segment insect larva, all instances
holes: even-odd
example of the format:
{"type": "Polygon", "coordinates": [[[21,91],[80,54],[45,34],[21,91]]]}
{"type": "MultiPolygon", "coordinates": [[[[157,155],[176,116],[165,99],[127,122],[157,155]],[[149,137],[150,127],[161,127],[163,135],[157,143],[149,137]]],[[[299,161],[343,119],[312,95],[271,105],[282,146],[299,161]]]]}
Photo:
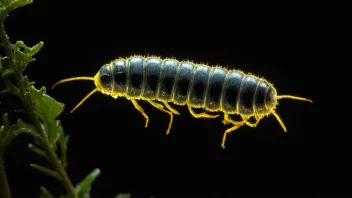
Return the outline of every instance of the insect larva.
{"type": "Polygon", "coordinates": [[[162,59],[155,57],[132,56],[126,59],[117,59],[108,64],[103,65],[94,77],[76,77],[64,79],[55,83],[52,88],[61,83],[76,80],[90,80],[94,81],[96,88],[92,91],[75,106],[71,111],[71,113],[77,109],[87,98],[97,91],[110,95],[115,98],[120,97],[125,97],[132,102],[135,108],[143,115],[146,120],[145,127],[148,127],[149,118],[142,108],[137,102],[137,100],[145,100],[158,109],[170,115],[170,121],[166,133],[169,135],[173,120],[173,114],[179,115],[179,112],[170,106],[169,103],[173,103],[177,105],[187,105],[190,112],[195,118],[217,118],[219,114],[212,115],[205,113],[195,113],[192,108],[201,108],[213,112],[224,112],[224,117],[223,124],[232,124],[235,125],[225,131],[223,137],[221,146],[225,149],[225,142],[227,134],[235,130],[245,124],[251,127],[256,127],[260,120],[264,117],[273,114],[276,118],[285,132],[287,131],[286,127],[275,110],[279,99],[286,98],[311,102],[311,100],[305,98],[288,95],[277,95],[276,89],[267,80],[236,70],[230,70],[220,67],[212,67],[205,65],[197,64],[187,61],[179,61],[172,59],[162,59]],[[228,116],[232,114],[236,114],[241,116],[242,120],[237,122],[228,116]],[[248,120],[253,116],[257,122],[252,123],[248,120]]]}

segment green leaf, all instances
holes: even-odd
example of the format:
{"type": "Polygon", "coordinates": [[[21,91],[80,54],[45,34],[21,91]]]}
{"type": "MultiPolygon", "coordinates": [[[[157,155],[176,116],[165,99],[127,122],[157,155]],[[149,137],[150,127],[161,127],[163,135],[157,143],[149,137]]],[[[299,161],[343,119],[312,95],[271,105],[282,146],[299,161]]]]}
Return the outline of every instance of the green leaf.
{"type": "Polygon", "coordinates": [[[34,168],[41,172],[45,174],[53,177],[60,181],[61,179],[60,175],[57,172],[43,166],[35,164],[30,164],[30,167],[34,168]]]}
{"type": "Polygon", "coordinates": [[[54,99],[45,93],[47,88],[43,87],[39,90],[35,89],[33,85],[29,87],[29,91],[27,95],[28,99],[33,103],[36,114],[41,119],[43,128],[53,149],[56,150],[57,148],[57,144],[59,145],[62,158],[60,162],[65,168],[67,165],[67,148],[68,136],[65,136],[63,129],[59,120],[55,120],[62,112],[64,108],[64,104],[58,102],[54,99]]]}
{"type": "Polygon", "coordinates": [[[34,104],[35,109],[36,113],[43,123],[44,130],[47,134],[50,142],[53,147],[55,147],[56,142],[60,139],[61,136],[64,136],[63,130],[60,121],[55,119],[62,113],[62,112],[64,108],[64,104],[58,102],[54,99],[45,93],[46,89],[47,88],[43,87],[39,90],[35,89],[34,86],[30,86],[28,95],[30,99],[34,104]]]}
{"type": "Polygon", "coordinates": [[[91,185],[95,180],[100,173],[101,172],[100,169],[94,169],[89,175],[85,177],[83,181],[78,184],[75,189],[77,194],[78,198],[90,198],[90,195],[91,185]]]}
{"type": "Polygon", "coordinates": [[[8,117],[7,113],[6,113],[2,115],[2,119],[3,125],[6,129],[10,129],[11,127],[9,120],[8,122],[8,117]]]}
{"type": "Polygon", "coordinates": [[[8,57],[4,56],[6,57],[0,57],[0,72],[3,68],[4,69],[8,68],[8,63],[9,61],[8,57]]]}
{"type": "Polygon", "coordinates": [[[40,50],[44,45],[44,44],[42,41],[40,42],[34,46],[30,48],[26,48],[26,49],[25,53],[29,56],[33,56],[39,52],[40,50]]]}
{"type": "Polygon", "coordinates": [[[3,77],[10,74],[14,73],[14,70],[12,69],[7,69],[3,71],[1,75],[3,76],[1,77],[3,77]]]}
{"type": "Polygon", "coordinates": [[[9,122],[7,114],[3,114],[2,117],[2,125],[0,128],[0,151],[4,151],[9,144],[11,143],[14,138],[24,133],[30,134],[36,138],[38,135],[36,130],[34,126],[30,124],[25,123],[20,119],[18,119],[17,123],[12,125],[9,122]]]}
{"type": "Polygon", "coordinates": [[[131,196],[131,194],[129,193],[120,193],[113,198],[130,198],[131,196]]]}
{"type": "Polygon", "coordinates": [[[63,131],[62,129],[62,134],[60,135],[59,142],[60,147],[61,151],[61,162],[64,168],[68,167],[67,166],[67,146],[69,139],[69,135],[65,136],[64,137],[63,131]]]}
{"type": "Polygon", "coordinates": [[[32,150],[33,152],[42,157],[46,159],[48,159],[47,153],[43,150],[39,148],[32,144],[28,144],[28,148],[32,150]]]}
{"type": "Polygon", "coordinates": [[[14,125],[12,127],[13,132],[16,136],[22,134],[20,133],[25,133],[23,132],[33,135],[34,137],[38,137],[38,136],[35,126],[34,126],[30,124],[25,123],[20,119],[18,119],[17,123],[14,125]]]}
{"type": "Polygon", "coordinates": [[[32,47],[29,47],[25,45],[23,41],[18,41],[14,44],[16,45],[12,45],[13,48],[25,55],[29,57],[31,57],[35,55],[35,54],[39,52],[39,51],[44,45],[44,43],[42,41],[32,47]],[[24,50],[21,50],[22,49],[24,50]]]}
{"type": "Polygon", "coordinates": [[[26,90],[28,90],[30,86],[31,86],[35,84],[35,82],[30,82],[27,76],[24,76],[23,78],[23,82],[26,90]]]}
{"type": "Polygon", "coordinates": [[[2,57],[4,58],[0,58],[0,69],[1,77],[4,81],[5,88],[1,88],[0,94],[1,93],[12,93],[17,96],[19,96],[19,89],[8,80],[7,75],[11,74],[15,72],[12,68],[9,68],[9,59],[6,57],[2,57]]]}
{"type": "Polygon", "coordinates": [[[34,55],[39,52],[39,50],[43,47],[44,43],[43,42],[39,42],[39,43],[32,47],[27,47],[24,43],[23,41],[18,41],[14,44],[11,44],[13,49],[14,49],[14,56],[16,69],[20,72],[23,72],[26,68],[28,64],[29,63],[36,60],[36,59],[32,57],[34,55]]]}
{"type": "Polygon", "coordinates": [[[54,198],[54,196],[48,191],[50,190],[48,190],[43,186],[40,187],[41,193],[41,198],[54,198]]]}
{"type": "Polygon", "coordinates": [[[5,82],[4,82],[6,86],[6,88],[2,90],[1,91],[0,93],[11,93],[17,96],[19,96],[19,89],[11,83],[9,81],[5,80],[5,82]]]}
{"type": "Polygon", "coordinates": [[[35,89],[34,86],[29,86],[29,91],[31,95],[33,100],[35,100],[36,108],[39,115],[39,117],[43,118],[45,117],[51,120],[55,120],[62,112],[64,108],[64,104],[57,101],[45,93],[47,88],[43,87],[39,90],[35,89]]]}
{"type": "Polygon", "coordinates": [[[2,90],[1,89],[0,94],[9,93],[10,91],[10,90],[6,88],[2,90]]]}
{"type": "Polygon", "coordinates": [[[7,17],[8,13],[15,9],[29,4],[33,2],[32,0],[0,0],[0,21],[4,20],[7,17]]]}
{"type": "Polygon", "coordinates": [[[2,72],[2,68],[3,68],[2,64],[3,58],[0,57],[0,72],[2,72]]]}

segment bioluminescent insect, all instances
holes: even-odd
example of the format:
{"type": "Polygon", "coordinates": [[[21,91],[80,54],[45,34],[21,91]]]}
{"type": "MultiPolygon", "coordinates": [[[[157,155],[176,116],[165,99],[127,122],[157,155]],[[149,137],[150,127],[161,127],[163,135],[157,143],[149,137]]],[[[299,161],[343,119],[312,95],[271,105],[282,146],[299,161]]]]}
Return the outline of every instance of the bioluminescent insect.
{"type": "Polygon", "coordinates": [[[125,97],[132,102],[135,108],[143,115],[146,120],[145,127],[148,127],[149,118],[143,109],[137,102],[137,100],[144,100],[160,110],[170,115],[170,121],[166,133],[169,134],[173,121],[173,114],[180,114],[178,111],[171,107],[169,103],[173,103],[177,105],[187,105],[190,113],[196,118],[217,118],[219,114],[196,113],[192,108],[202,108],[210,112],[224,112],[224,117],[223,124],[233,124],[233,126],[225,131],[222,140],[221,148],[225,148],[225,143],[227,135],[245,124],[251,127],[256,127],[260,120],[264,117],[273,114],[285,132],[287,131],[286,127],[275,110],[279,99],[287,98],[311,102],[312,100],[300,97],[288,95],[277,95],[276,89],[267,80],[236,70],[230,70],[220,67],[212,67],[187,61],[179,61],[172,59],[162,59],[155,57],[132,56],[126,59],[117,59],[108,64],[103,65],[94,77],[76,77],[64,79],[55,83],[52,88],[64,82],[78,80],[89,80],[94,81],[96,88],[92,91],[75,106],[71,111],[71,113],[77,109],[84,101],[94,93],[98,91],[111,96],[115,98],[120,97],[125,97]],[[239,115],[242,119],[241,121],[236,121],[230,118],[231,113],[239,115]],[[251,117],[257,120],[253,123],[249,121],[251,117]]]}

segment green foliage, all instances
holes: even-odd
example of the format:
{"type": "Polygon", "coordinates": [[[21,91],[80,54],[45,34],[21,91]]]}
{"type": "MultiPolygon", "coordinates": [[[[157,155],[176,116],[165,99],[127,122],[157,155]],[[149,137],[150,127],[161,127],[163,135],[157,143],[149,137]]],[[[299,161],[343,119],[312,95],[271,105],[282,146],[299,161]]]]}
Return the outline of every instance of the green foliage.
{"type": "MultiPolygon", "coordinates": [[[[51,165],[51,167],[47,167],[33,163],[29,166],[60,181],[64,186],[68,194],[59,197],[66,197],[89,198],[92,183],[100,173],[99,169],[94,170],[75,187],[72,184],[67,174],[65,169],[67,165],[67,145],[69,136],[65,135],[60,122],[57,118],[63,111],[65,105],[46,94],[46,88],[42,86],[39,90],[35,86],[35,82],[30,81],[28,77],[22,74],[27,68],[28,64],[36,60],[33,56],[37,54],[45,44],[40,42],[32,47],[28,47],[23,41],[18,41],[14,44],[11,43],[5,31],[4,24],[4,20],[12,10],[32,3],[32,0],[0,0],[0,22],[1,46],[6,50],[6,56],[0,56],[0,74],[5,86],[1,90],[1,94],[12,94],[18,97],[22,103],[26,113],[31,123],[26,123],[19,119],[16,124],[11,124],[6,113],[2,115],[2,125],[0,128],[0,163],[4,163],[2,158],[7,146],[11,143],[14,138],[22,134],[28,134],[34,137],[34,144],[30,143],[28,146],[33,152],[46,159],[51,165]],[[59,151],[61,159],[56,155],[59,151]],[[14,77],[14,82],[8,77],[14,77]]],[[[4,192],[3,197],[5,198],[10,197],[9,189],[1,189],[8,188],[6,177],[1,177],[0,192],[4,192]]],[[[40,186],[41,196],[49,198],[54,197],[44,186],[40,186]]]]}
{"type": "Polygon", "coordinates": [[[11,11],[15,9],[29,4],[32,3],[32,0],[0,0],[0,20],[4,20],[11,11]]]}
{"type": "Polygon", "coordinates": [[[121,193],[116,196],[113,198],[130,198],[131,196],[131,194],[129,193],[121,193]]]}
{"type": "Polygon", "coordinates": [[[88,198],[90,197],[91,185],[92,183],[97,177],[100,173],[101,172],[100,169],[95,169],[80,183],[76,186],[76,193],[78,197],[79,198],[88,198]]]}
{"type": "Polygon", "coordinates": [[[8,117],[6,113],[2,115],[2,121],[3,125],[0,128],[0,153],[4,153],[3,152],[5,149],[11,142],[15,137],[21,134],[26,133],[30,134],[36,137],[37,137],[37,133],[35,128],[33,125],[25,123],[20,119],[18,119],[17,123],[12,125],[10,123],[8,120],[8,117]]]}

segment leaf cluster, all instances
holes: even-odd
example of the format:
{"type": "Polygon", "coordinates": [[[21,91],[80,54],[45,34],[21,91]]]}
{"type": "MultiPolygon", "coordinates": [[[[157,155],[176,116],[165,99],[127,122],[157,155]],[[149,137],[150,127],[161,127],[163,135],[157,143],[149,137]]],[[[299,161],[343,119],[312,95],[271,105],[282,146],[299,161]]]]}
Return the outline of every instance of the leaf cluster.
{"type": "MultiPolygon", "coordinates": [[[[0,27],[1,41],[0,45],[5,49],[6,55],[0,55],[0,75],[5,87],[0,87],[2,94],[13,94],[20,100],[28,117],[31,122],[26,123],[19,117],[16,123],[11,124],[6,113],[2,114],[0,133],[0,163],[3,163],[2,157],[6,149],[13,139],[22,134],[28,134],[34,137],[34,142],[27,145],[33,152],[46,159],[51,166],[48,167],[34,163],[30,164],[30,166],[45,174],[53,177],[62,183],[68,193],[59,197],[68,197],[89,198],[92,183],[100,173],[99,169],[93,170],[90,174],[74,187],[66,173],[67,161],[67,147],[69,136],[65,135],[61,124],[57,117],[63,112],[64,104],[57,101],[46,93],[46,88],[42,87],[39,89],[35,87],[35,83],[22,73],[26,70],[28,65],[36,60],[33,56],[37,54],[45,44],[41,42],[31,47],[27,46],[23,41],[18,41],[11,43],[5,31],[4,25],[4,21],[12,10],[32,3],[32,0],[0,0],[0,27]]],[[[4,181],[0,181],[2,184],[6,183],[6,185],[0,185],[0,191],[7,192],[2,196],[10,198],[9,189],[1,189],[8,187],[5,176],[4,181]]],[[[42,197],[55,197],[43,186],[41,186],[42,197]]]]}

